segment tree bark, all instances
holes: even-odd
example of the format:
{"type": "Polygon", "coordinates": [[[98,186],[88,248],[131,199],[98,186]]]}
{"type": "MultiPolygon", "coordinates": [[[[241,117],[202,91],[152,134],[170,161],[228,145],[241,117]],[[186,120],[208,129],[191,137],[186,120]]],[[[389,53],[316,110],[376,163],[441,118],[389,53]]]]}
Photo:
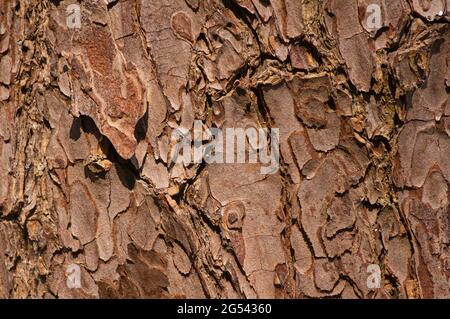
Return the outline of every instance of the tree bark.
{"type": "Polygon", "coordinates": [[[81,1],[69,0],[1,0],[0,13],[0,297],[5,298],[326,298],[450,298],[450,99],[450,61],[449,0],[97,0],[81,1]],[[205,127],[279,129],[280,167],[274,174],[261,174],[262,163],[171,163],[169,155],[175,146],[171,135],[180,126],[193,132],[194,121],[201,121],[205,127]],[[68,284],[68,268],[79,267],[81,282],[75,289],[68,284]],[[370,286],[370,280],[380,269],[380,287],[370,286]],[[372,4],[381,10],[379,21],[368,8],[372,4]],[[80,26],[77,22],[76,7],[80,8],[80,26]]]}

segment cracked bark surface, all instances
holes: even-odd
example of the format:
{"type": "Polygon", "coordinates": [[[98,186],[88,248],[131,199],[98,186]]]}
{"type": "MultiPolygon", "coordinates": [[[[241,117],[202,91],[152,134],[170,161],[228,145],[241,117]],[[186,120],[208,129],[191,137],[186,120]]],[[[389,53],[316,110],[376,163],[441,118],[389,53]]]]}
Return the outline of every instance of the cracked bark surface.
{"type": "Polygon", "coordinates": [[[1,0],[0,13],[0,298],[326,298],[450,298],[450,67],[450,0],[139,0],[95,1],[1,0]],[[258,127],[280,128],[280,171],[269,175],[260,174],[260,164],[169,164],[170,134],[178,127],[192,128],[194,120],[201,120],[207,127],[232,128],[258,127]],[[382,27],[374,31],[366,27],[366,6],[377,3],[382,9],[382,27]],[[81,29],[69,29],[66,24],[66,6],[77,3],[81,6],[81,29]],[[73,263],[81,266],[81,288],[71,289],[66,286],[66,268],[73,263]],[[381,289],[367,288],[368,264],[381,266],[381,289]]]}

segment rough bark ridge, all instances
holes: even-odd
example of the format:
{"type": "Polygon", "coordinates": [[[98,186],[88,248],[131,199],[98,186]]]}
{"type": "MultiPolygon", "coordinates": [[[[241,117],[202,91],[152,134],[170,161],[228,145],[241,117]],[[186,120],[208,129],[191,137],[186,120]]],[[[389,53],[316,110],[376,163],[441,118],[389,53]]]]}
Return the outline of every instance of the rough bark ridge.
{"type": "Polygon", "coordinates": [[[0,297],[215,297],[240,297],[450,298],[450,191],[450,61],[449,0],[165,0],[73,1],[1,0],[0,9],[0,297]],[[280,129],[281,166],[276,174],[260,175],[260,164],[168,164],[171,131],[180,126],[191,127],[194,120],[201,120],[207,127],[271,127],[280,129]],[[367,5],[376,3],[382,10],[382,26],[375,31],[366,27],[367,5]],[[82,288],[68,289],[65,269],[73,263],[81,266],[82,288]],[[382,277],[381,289],[367,288],[367,264],[380,264],[382,277]],[[66,7],[77,2],[81,8],[81,29],[68,29],[66,7]]]}

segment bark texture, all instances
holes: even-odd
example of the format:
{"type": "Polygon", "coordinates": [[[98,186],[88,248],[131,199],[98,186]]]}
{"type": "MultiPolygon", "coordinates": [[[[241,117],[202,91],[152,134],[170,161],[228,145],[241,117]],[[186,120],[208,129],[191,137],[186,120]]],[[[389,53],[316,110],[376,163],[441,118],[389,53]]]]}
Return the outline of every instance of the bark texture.
{"type": "Polygon", "coordinates": [[[128,297],[133,298],[325,298],[450,298],[450,97],[450,0],[120,0],[96,1],[0,0],[0,298],[128,297]],[[280,128],[281,170],[271,175],[260,175],[260,164],[169,164],[172,131],[179,126],[191,128],[194,120],[201,120],[207,126],[280,128]],[[81,288],[69,289],[66,283],[66,270],[71,263],[81,266],[81,288]],[[367,5],[376,4],[381,8],[382,24],[376,31],[367,27],[367,5]],[[66,7],[71,4],[81,5],[81,29],[68,28],[66,7]],[[367,265],[381,265],[381,289],[367,288],[367,265]]]}

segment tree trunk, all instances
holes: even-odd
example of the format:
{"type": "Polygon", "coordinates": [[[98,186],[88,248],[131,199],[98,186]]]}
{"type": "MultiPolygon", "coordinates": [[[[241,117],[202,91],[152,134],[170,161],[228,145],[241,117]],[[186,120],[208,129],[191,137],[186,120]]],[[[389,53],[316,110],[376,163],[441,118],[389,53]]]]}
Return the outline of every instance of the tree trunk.
{"type": "Polygon", "coordinates": [[[4,298],[121,298],[327,298],[450,298],[450,99],[450,61],[449,0],[87,0],[0,0],[0,296],[4,298]],[[279,129],[279,169],[262,174],[264,163],[173,162],[171,155],[177,143],[172,136],[182,128],[192,133],[199,120],[205,128],[267,128],[267,143],[276,147],[278,141],[268,133],[279,129]]]}

